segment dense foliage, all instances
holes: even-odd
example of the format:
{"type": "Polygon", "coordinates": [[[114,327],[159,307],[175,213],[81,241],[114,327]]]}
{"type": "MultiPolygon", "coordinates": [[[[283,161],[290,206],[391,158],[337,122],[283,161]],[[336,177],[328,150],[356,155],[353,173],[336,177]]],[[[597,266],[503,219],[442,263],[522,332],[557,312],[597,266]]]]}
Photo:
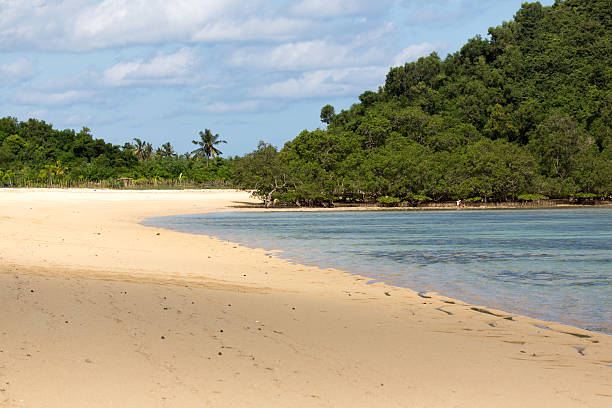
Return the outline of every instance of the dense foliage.
{"type": "Polygon", "coordinates": [[[79,131],[53,129],[51,125],[33,118],[23,123],[12,117],[0,118],[0,184],[70,186],[98,182],[110,187],[133,186],[236,186],[254,189],[266,204],[331,205],[334,201],[375,202],[386,206],[455,200],[474,201],[535,201],[547,198],[577,197],[584,200],[612,195],[612,94],[609,86],[612,75],[611,0],[559,0],[547,8],[537,3],[524,3],[513,19],[489,30],[487,38],[477,36],[443,60],[436,54],[390,69],[385,82],[376,92],[365,91],[351,108],[337,113],[332,105],[324,105],[319,116],[327,128],[302,132],[280,150],[262,141],[255,151],[240,158],[223,159],[217,146],[226,142],[208,129],[199,133],[195,151],[178,156],[169,142],[156,149],[149,143],[136,138],[120,147],[94,138],[86,127],[79,131]]]}
{"type": "Polygon", "coordinates": [[[462,199],[466,200],[501,201],[536,197],[605,196],[612,194],[612,95],[610,89],[612,70],[611,24],[612,4],[609,0],[559,0],[549,7],[525,2],[512,20],[490,30],[487,38],[476,37],[468,41],[460,50],[442,60],[435,54],[390,70],[383,87],[361,94],[359,103],[337,114],[331,105],[323,106],[320,119],[328,128],[303,132],[279,150],[262,142],[256,151],[235,162],[235,176],[238,184],[253,188],[269,204],[276,200],[303,205],[326,205],[336,200],[355,201],[377,201],[384,205],[462,199]]]}
{"type": "Polygon", "coordinates": [[[11,117],[0,118],[0,185],[31,186],[79,186],[94,182],[104,182],[104,186],[114,187],[131,186],[172,186],[181,187],[207,185],[223,186],[231,180],[232,160],[215,157],[208,166],[209,155],[205,152],[178,156],[169,142],[154,150],[151,144],[137,138],[121,147],[107,143],[100,139],[94,139],[89,130],[85,128],[78,132],[71,130],[57,130],[43,121],[33,119],[23,122],[11,117]],[[200,159],[203,155],[207,160],[200,159]]]}

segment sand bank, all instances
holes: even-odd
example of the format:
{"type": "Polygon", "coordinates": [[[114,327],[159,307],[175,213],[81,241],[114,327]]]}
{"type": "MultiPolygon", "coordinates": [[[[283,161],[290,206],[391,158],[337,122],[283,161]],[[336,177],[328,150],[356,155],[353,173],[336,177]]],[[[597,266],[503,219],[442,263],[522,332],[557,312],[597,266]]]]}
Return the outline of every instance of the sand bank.
{"type": "Polygon", "coordinates": [[[227,210],[253,201],[246,193],[233,191],[201,191],[143,192],[76,190],[0,190],[0,407],[249,407],[323,406],[334,407],[606,407],[612,404],[612,336],[527,318],[494,310],[492,315],[470,305],[440,297],[424,298],[407,289],[367,284],[365,279],[341,272],[294,265],[265,253],[208,237],[183,234],[140,226],[137,221],[153,216],[227,210]]]}

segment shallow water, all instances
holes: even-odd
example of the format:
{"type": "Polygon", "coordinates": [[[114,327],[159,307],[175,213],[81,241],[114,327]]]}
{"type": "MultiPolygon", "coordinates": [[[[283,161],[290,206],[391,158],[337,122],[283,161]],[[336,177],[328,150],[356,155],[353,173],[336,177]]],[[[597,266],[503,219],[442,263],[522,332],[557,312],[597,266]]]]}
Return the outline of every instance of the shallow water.
{"type": "Polygon", "coordinates": [[[281,249],[280,256],[302,264],[341,269],[393,285],[408,287],[420,291],[433,291],[465,301],[542,319],[556,321],[612,334],[612,208],[588,209],[538,210],[413,211],[222,213],[151,218],[144,224],[190,233],[211,235],[255,248],[281,249]]]}

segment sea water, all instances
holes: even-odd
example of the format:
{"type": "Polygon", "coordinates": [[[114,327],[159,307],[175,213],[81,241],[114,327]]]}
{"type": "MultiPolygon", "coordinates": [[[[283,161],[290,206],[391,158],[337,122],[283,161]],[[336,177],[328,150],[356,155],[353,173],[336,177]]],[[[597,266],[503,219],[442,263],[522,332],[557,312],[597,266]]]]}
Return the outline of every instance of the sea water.
{"type": "Polygon", "coordinates": [[[346,212],[232,212],[151,218],[145,224],[189,233],[210,235],[251,247],[282,251],[277,255],[301,264],[340,269],[394,285],[406,287],[419,291],[432,291],[471,303],[612,334],[612,208],[581,208],[556,210],[354,211],[346,212]]]}

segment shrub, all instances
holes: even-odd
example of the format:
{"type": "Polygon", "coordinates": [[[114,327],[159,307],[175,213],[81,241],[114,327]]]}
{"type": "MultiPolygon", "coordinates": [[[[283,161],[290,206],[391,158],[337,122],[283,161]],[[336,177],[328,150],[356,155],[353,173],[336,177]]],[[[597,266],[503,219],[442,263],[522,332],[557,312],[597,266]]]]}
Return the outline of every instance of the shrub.
{"type": "Polygon", "coordinates": [[[541,194],[521,194],[516,198],[520,201],[535,201],[546,200],[550,198],[546,196],[541,194]]]}
{"type": "Polygon", "coordinates": [[[574,196],[572,197],[579,199],[593,199],[598,198],[598,195],[593,193],[577,193],[572,195],[574,196]]]}
{"type": "Polygon", "coordinates": [[[386,196],[382,196],[382,197],[377,198],[377,202],[383,206],[389,206],[389,207],[393,206],[397,206],[400,202],[401,201],[399,198],[386,196]]]}

